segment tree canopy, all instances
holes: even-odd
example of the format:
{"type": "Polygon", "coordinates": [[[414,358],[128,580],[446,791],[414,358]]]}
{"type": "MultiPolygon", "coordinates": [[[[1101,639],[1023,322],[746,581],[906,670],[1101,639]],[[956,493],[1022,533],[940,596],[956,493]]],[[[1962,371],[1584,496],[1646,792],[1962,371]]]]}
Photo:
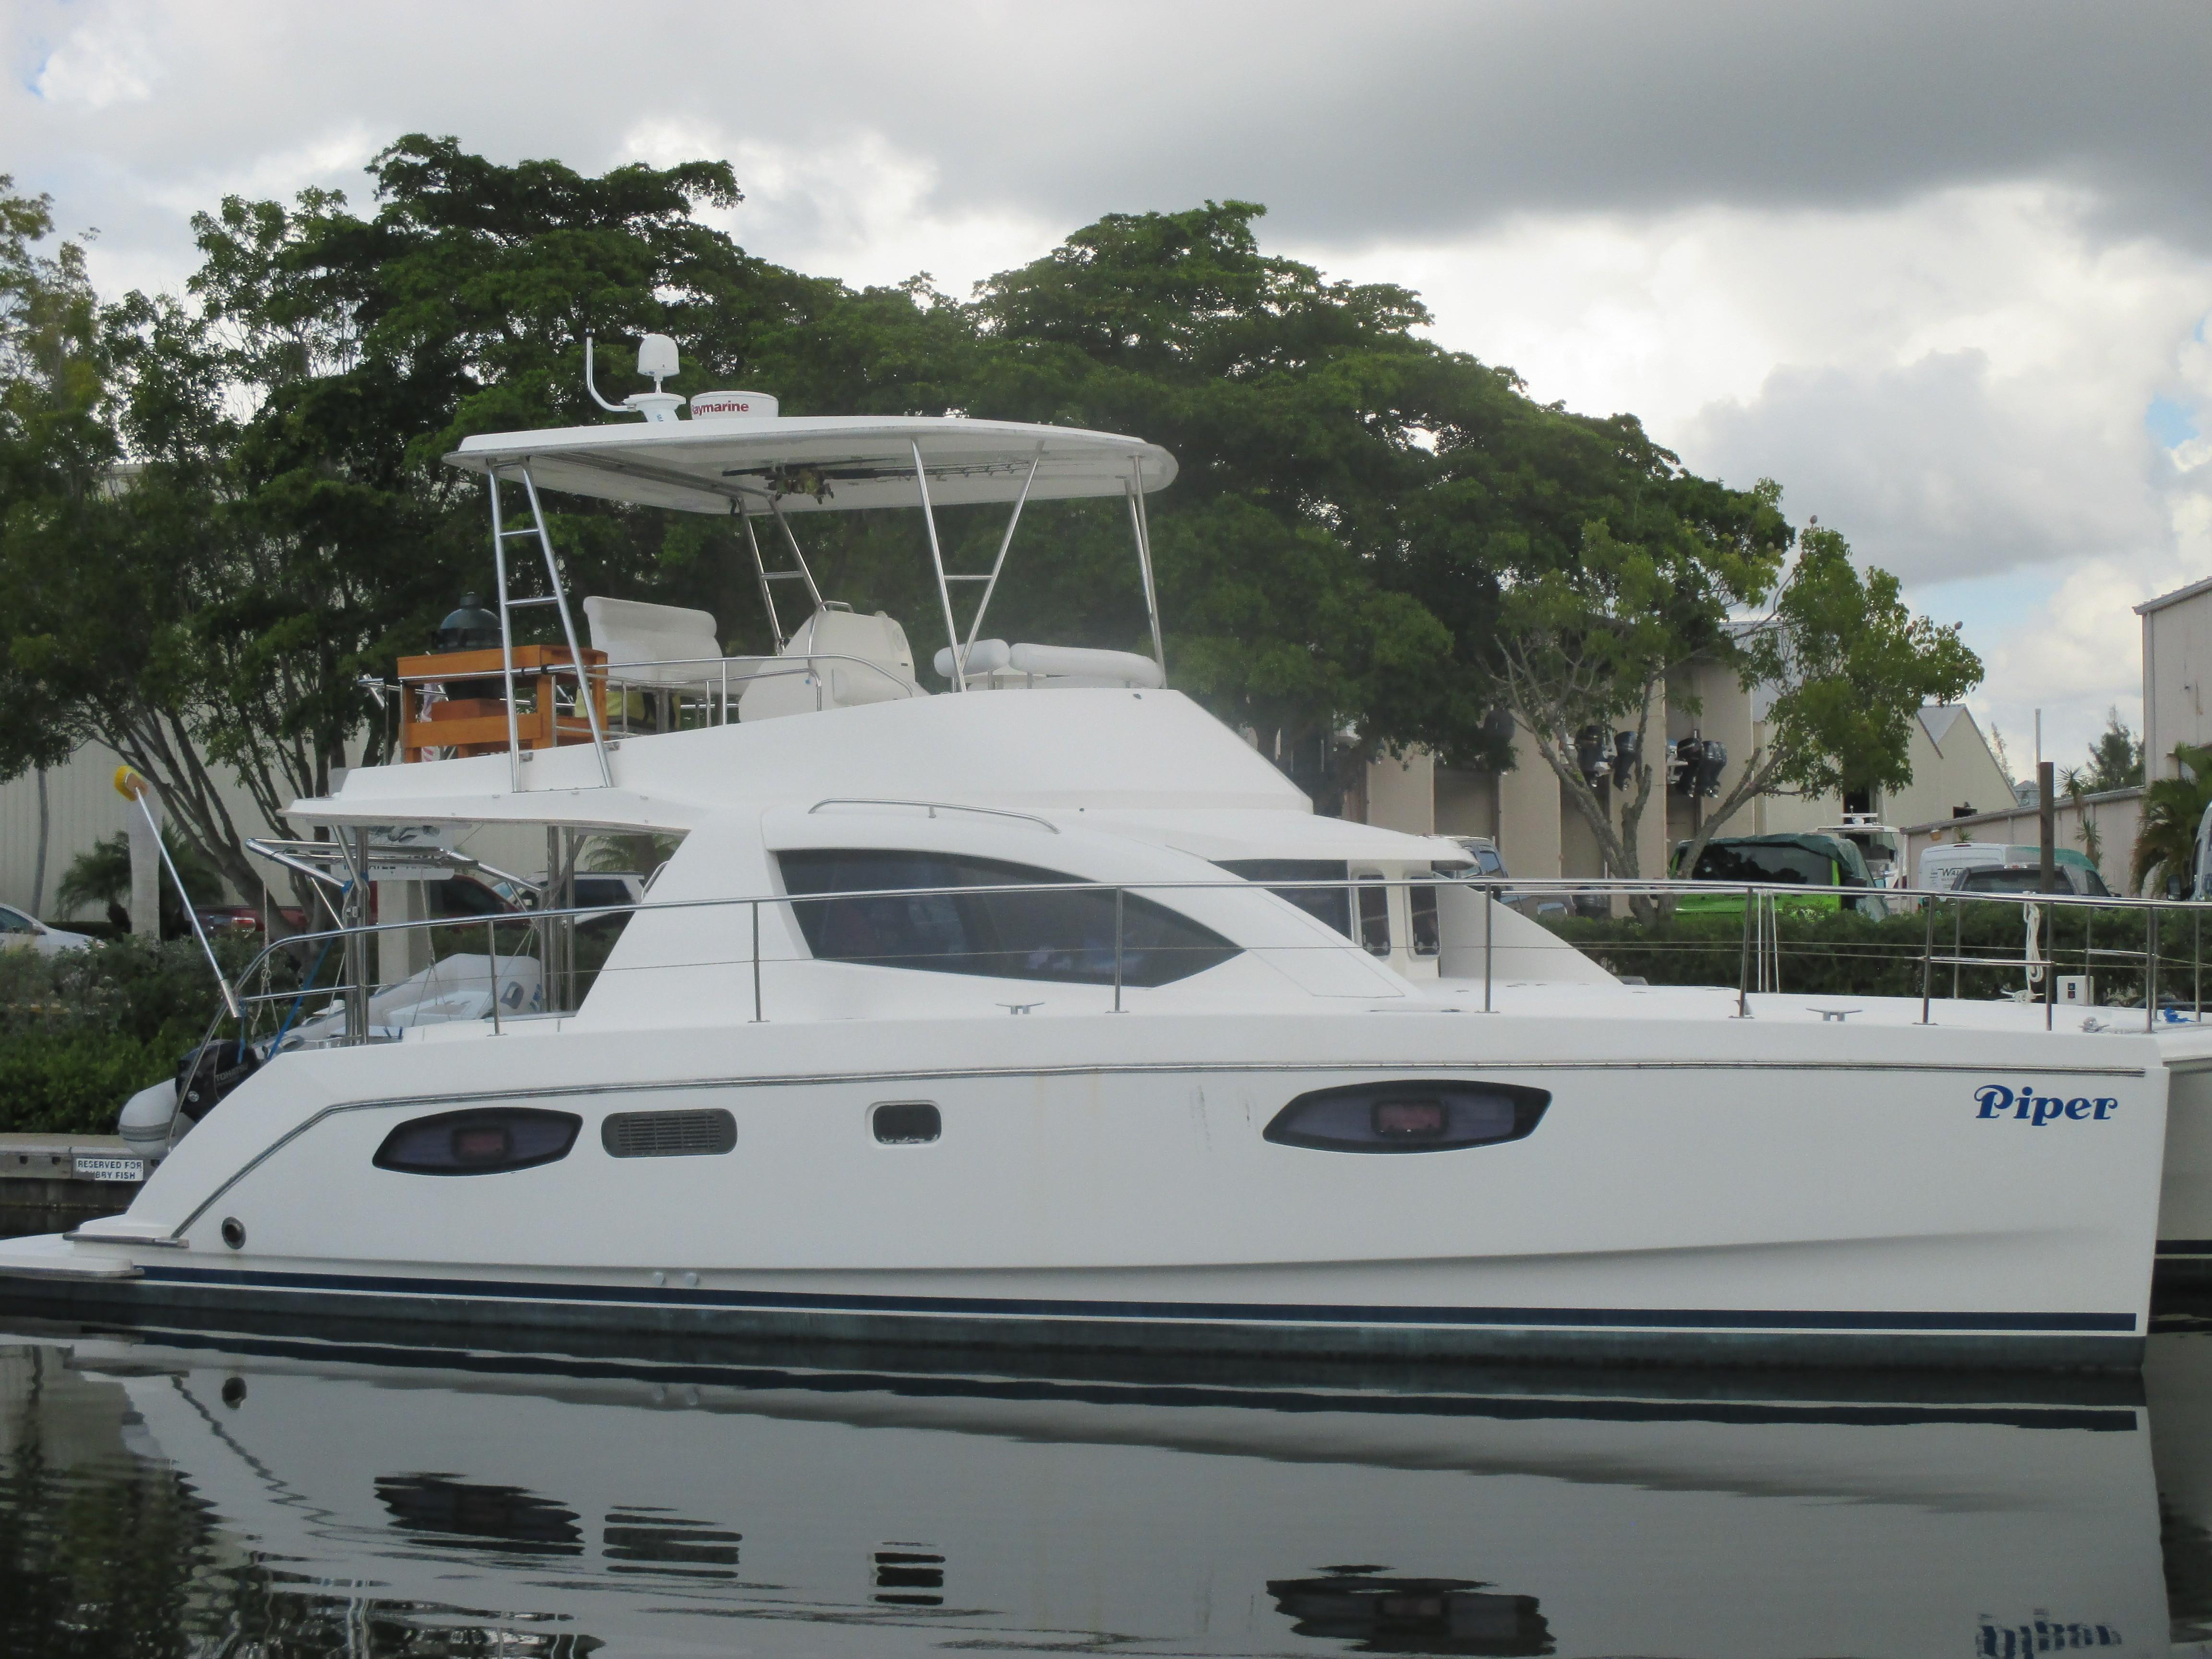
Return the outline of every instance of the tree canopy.
{"type": "MultiPolygon", "coordinates": [[[[1740,491],[1689,473],[1626,415],[1595,420],[1532,401],[1513,374],[1434,344],[1418,296],[1390,284],[1347,284],[1261,248],[1253,203],[1108,216],[957,301],[927,281],[861,289],[762,261],[697,214],[743,201],[726,162],[622,167],[594,178],[549,161],[505,166],[416,134],[375,157],[370,210],[319,190],[286,204],[230,198],[193,222],[201,260],[184,294],[97,302],[76,246],[50,254],[52,204],[0,185],[0,476],[3,479],[0,777],[97,736],[157,782],[179,831],[248,893],[255,872],[205,767],[234,766],[268,823],[350,757],[382,759],[388,731],[373,689],[488,572],[483,491],[438,459],[469,433],[595,422],[582,382],[583,345],[661,331],[683,343],[682,393],[736,385],[776,393],[787,413],[958,413],[1130,431],[1168,446],[1182,469],[1150,518],[1173,679],[1255,738],[1328,810],[1370,756],[1419,744],[1464,765],[1506,763],[1501,703],[1518,708],[1554,769],[1578,726],[1645,707],[1654,676],[1704,653],[1752,672],[1773,667],[1730,618],[1773,599],[1792,538],[1771,486],[1740,491]]],[[[1911,685],[1949,687],[1972,666],[1895,606],[1895,583],[1874,572],[1857,593],[1877,627],[1846,626],[1853,573],[1838,539],[1803,551],[1776,615],[1793,653],[1791,738],[1763,761],[1768,781],[1879,773],[1902,744],[1893,707],[1911,685]],[[1890,699],[1848,716],[1844,688],[1890,699]]],[[[768,648],[750,568],[727,520],[562,500],[553,526],[570,588],[698,605],[714,613],[731,649],[768,648]]],[[[1127,648],[1148,642],[1120,502],[1036,505],[1020,534],[1051,553],[1010,562],[992,631],[1127,648]]],[[[854,513],[806,530],[826,589],[893,612],[921,644],[942,628],[915,515],[854,513]]],[[[963,508],[942,514],[951,562],[987,567],[1002,517],[963,508]]]]}

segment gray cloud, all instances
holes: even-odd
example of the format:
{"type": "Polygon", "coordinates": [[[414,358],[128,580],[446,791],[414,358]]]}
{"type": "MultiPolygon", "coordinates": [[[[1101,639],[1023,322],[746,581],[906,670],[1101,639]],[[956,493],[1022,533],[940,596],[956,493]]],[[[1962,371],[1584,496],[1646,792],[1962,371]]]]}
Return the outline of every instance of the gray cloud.
{"type": "Polygon", "coordinates": [[[15,87],[0,105],[0,134],[27,178],[118,220],[131,187],[185,192],[281,174],[270,153],[352,133],[344,166],[294,156],[295,169],[359,189],[358,152],[410,128],[452,132],[494,155],[553,155],[590,167],[654,112],[742,141],[831,147],[865,130],[937,167],[932,206],[945,212],[1008,211],[1072,227],[1101,213],[1239,194],[1271,205],[1275,235],[1326,246],[1457,235],[1514,213],[1660,212],[1705,203],[1764,209],[1868,206],[1956,184],[2033,176],[2080,186],[2112,229],[2212,247],[2212,200],[2202,188],[2202,102],[2212,67],[2212,9],[2194,0],[2085,8],[2063,0],[1971,0],[1966,3],[1667,4],[1111,6],[675,3],[625,11],[548,0],[526,7],[423,5],[153,12],[27,7],[10,27],[15,87]]]}
{"type": "Polygon", "coordinates": [[[2008,386],[1994,381],[1980,351],[1935,354],[1894,369],[1778,368],[1753,401],[1709,405],[1677,438],[1686,463],[1742,484],[1764,476],[1786,482],[1785,509],[1797,523],[1814,514],[1844,530],[1858,552],[1914,584],[1979,576],[2094,556],[2136,556],[2171,541],[2170,522],[2154,479],[2171,471],[2158,465],[2139,421],[2116,427],[2100,408],[2054,411],[2044,387],[2008,386]]]}

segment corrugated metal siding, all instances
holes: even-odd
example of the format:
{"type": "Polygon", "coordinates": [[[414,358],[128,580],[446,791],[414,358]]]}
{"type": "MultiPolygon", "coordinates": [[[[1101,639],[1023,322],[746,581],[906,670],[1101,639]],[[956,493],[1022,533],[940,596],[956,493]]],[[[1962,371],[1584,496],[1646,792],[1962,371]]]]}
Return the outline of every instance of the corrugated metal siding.
{"type": "MultiPolygon", "coordinates": [[[[33,886],[38,862],[39,809],[37,775],[29,774],[0,787],[0,902],[30,909],[54,921],[67,920],[55,908],[54,893],[71,860],[98,840],[125,828],[131,806],[113,788],[112,776],[120,757],[103,745],[88,743],[64,764],[46,773],[49,823],[44,894],[33,896],[33,886]]],[[[241,827],[258,834],[261,822],[244,789],[228,776],[228,802],[241,827]]]]}

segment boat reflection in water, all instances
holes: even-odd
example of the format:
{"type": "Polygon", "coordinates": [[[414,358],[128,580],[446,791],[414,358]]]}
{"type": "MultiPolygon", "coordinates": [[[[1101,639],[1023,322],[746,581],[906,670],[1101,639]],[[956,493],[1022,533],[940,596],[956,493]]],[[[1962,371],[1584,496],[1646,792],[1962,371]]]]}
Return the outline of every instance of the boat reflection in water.
{"type": "MultiPolygon", "coordinates": [[[[2131,1381],[1861,1376],[1811,1392],[1772,1376],[1490,1372],[1017,1376],[842,1367],[841,1359],[523,1355],[99,1334],[50,1328],[0,1347],[10,1462],[0,1517],[25,1543],[21,1595],[98,1620],[83,1553],[62,1535],[107,1482],[139,1481],[128,1530],[161,1620],[185,1620],[209,1651],[289,1634],[292,1651],[582,1653],[905,1654],[945,1648],[1177,1653],[2026,1655],[2111,1647],[2163,1651],[2169,1634],[2148,1416],[2131,1381]],[[184,1522],[154,1526],[145,1483],[165,1483],[184,1522]]],[[[21,1601],[0,1632],[14,1653],[41,1650],[21,1601]]]]}

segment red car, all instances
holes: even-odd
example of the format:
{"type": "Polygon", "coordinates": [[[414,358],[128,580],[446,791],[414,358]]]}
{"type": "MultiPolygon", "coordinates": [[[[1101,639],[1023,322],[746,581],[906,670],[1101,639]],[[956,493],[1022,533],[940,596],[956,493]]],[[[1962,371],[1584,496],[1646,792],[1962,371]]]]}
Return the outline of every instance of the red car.
{"type": "MultiPolygon", "coordinates": [[[[195,910],[203,927],[212,935],[222,933],[257,933],[263,930],[260,911],[251,906],[238,904],[200,907],[195,910]]],[[[278,913],[289,927],[297,932],[306,928],[306,913],[295,906],[279,907],[278,913]]]]}

